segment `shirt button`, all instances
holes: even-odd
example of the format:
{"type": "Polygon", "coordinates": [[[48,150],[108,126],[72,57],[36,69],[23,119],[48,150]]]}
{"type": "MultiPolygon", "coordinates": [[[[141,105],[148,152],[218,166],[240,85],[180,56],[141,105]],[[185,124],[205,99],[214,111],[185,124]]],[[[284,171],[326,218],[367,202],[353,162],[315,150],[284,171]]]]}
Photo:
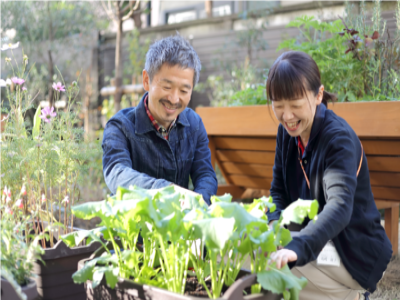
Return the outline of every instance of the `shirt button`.
{"type": "Polygon", "coordinates": [[[304,164],[307,164],[307,160],[304,160],[304,164]]]}

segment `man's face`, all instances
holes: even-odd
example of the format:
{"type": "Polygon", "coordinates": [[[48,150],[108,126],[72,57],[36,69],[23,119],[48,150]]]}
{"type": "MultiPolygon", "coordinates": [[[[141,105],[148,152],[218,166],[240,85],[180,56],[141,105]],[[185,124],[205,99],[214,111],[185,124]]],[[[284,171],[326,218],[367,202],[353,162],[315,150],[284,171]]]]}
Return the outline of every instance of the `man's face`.
{"type": "Polygon", "coordinates": [[[151,82],[148,74],[146,70],[143,70],[143,85],[145,90],[148,91],[148,108],[156,121],[165,128],[168,128],[172,122],[187,106],[190,100],[193,88],[194,70],[189,68],[183,69],[178,65],[170,66],[163,64],[161,68],[154,76],[151,82]]]}

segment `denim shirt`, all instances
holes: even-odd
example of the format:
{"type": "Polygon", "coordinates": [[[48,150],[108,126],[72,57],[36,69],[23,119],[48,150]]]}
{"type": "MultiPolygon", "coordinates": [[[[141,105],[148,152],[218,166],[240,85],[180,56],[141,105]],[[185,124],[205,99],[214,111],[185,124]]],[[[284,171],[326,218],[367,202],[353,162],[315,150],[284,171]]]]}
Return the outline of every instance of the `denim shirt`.
{"type": "Polygon", "coordinates": [[[105,181],[111,192],[115,193],[118,186],[128,187],[132,185],[148,189],[155,189],[164,187],[173,183],[187,189],[190,175],[194,186],[194,191],[202,195],[205,201],[210,205],[210,197],[217,192],[217,180],[215,172],[211,164],[211,153],[208,146],[209,142],[205,128],[201,119],[193,110],[187,108],[179,115],[178,119],[167,140],[156,130],[145,111],[144,102],[147,92],[137,107],[123,109],[109,120],[104,131],[102,146],[103,150],[103,172],[105,181]]]}

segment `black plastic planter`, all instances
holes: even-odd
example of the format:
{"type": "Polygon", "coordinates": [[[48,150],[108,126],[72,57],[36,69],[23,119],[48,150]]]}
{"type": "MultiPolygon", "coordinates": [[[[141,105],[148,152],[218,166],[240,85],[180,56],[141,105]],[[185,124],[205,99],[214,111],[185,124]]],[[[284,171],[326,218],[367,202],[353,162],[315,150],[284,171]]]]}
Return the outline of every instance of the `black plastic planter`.
{"type": "Polygon", "coordinates": [[[37,291],[43,300],[53,300],[57,299],[70,300],[86,300],[86,292],[83,284],[75,284],[72,279],[72,275],[77,269],[78,262],[83,259],[90,257],[91,254],[100,247],[100,242],[93,242],[86,246],[81,246],[73,248],[69,248],[61,239],[53,248],[45,249],[45,253],[41,257],[45,264],[39,261],[35,262],[33,273],[37,275],[34,279],[37,285],[37,291]]]}
{"type": "MultiPolygon", "coordinates": [[[[20,300],[20,299],[13,287],[7,280],[1,279],[1,294],[0,299],[9,300],[20,300]]],[[[35,282],[34,281],[30,281],[26,286],[21,287],[23,293],[27,296],[27,300],[33,300],[37,298],[38,296],[37,287],[35,282]]]]}
{"type": "MultiPolygon", "coordinates": [[[[159,288],[146,285],[142,285],[129,280],[119,279],[114,289],[107,286],[104,277],[102,283],[94,289],[92,287],[92,282],[88,280],[85,284],[85,287],[88,300],[106,299],[109,300],[193,300],[208,299],[199,297],[181,295],[159,288]]],[[[247,273],[248,275],[237,280],[224,294],[219,300],[277,300],[282,298],[282,295],[275,294],[268,292],[261,294],[254,294],[246,296],[243,296],[243,290],[257,283],[256,275],[247,273]]],[[[84,263],[91,259],[83,259],[78,264],[78,270],[84,266],[84,263]]]]}

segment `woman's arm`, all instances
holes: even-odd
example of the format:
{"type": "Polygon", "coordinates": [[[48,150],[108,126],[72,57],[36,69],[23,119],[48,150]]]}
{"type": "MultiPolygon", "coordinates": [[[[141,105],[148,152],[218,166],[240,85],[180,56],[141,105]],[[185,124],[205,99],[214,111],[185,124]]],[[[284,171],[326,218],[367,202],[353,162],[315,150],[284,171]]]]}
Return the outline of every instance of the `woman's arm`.
{"type": "Polygon", "coordinates": [[[324,163],[324,169],[322,186],[324,190],[326,203],[316,222],[309,222],[307,226],[301,231],[299,237],[295,237],[285,248],[294,251],[298,257],[295,265],[300,266],[304,265],[311,261],[315,260],[322,249],[327,242],[335,237],[349,224],[353,211],[353,205],[357,182],[357,171],[359,160],[361,153],[361,148],[358,139],[355,141],[349,133],[342,131],[334,137],[325,148],[324,158],[318,163],[324,163]]]}
{"type": "Polygon", "coordinates": [[[270,194],[273,199],[273,202],[276,206],[276,210],[272,213],[267,212],[268,219],[269,221],[278,220],[281,214],[281,211],[285,209],[288,204],[286,199],[287,199],[284,182],[283,173],[282,151],[283,129],[282,125],[279,125],[278,132],[276,140],[276,144],[275,159],[273,170],[273,179],[271,185],[270,194]]]}

